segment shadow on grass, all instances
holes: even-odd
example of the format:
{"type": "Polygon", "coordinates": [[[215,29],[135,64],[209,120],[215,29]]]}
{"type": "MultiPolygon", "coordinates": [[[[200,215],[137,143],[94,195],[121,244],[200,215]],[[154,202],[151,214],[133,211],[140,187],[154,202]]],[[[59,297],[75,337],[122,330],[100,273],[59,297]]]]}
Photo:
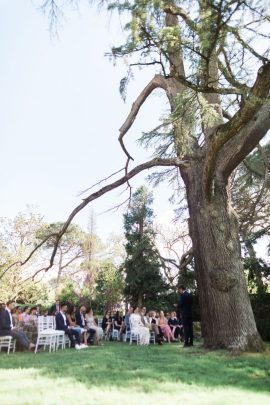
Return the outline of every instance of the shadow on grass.
{"type": "Polygon", "coordinates": [[[208,388],[232,386],[254,392],[270,392],[270,349],[262,354],[244,354],[238,357],[233,357],[225,351],[212,352],[206,351],[197,347],[184,349],[177,344],[159,346],[141,347],[118,343],[108,343],[102,347],[93,347],[79,351],[68,349],[51,353],[43,352],[36,355],[29,353],[17,353],[10,355],[0,354],[0,369],[34,368],[40,371],[44,376],[54,379],[58,377],[66,377],[85,384],[89,388],[94,386],[104,388],[114,387],[139,389],[145,392],[151,392],[157,389],[158,383],[169,383],[168,388],[177,383],[194,384],[208,388]]]}

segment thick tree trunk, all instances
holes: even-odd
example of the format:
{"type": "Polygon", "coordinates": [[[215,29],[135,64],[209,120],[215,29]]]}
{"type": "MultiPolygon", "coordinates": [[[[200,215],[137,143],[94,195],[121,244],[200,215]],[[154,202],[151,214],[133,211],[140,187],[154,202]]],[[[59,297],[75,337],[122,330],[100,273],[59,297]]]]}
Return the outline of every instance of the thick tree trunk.
{"type": "Polygon", "coordinates": [[[197,164],[181,173],[186,185],[190,217],[189,222],[190,233],[193,243],[194,254],[200,302],[202,326],[205,347],[212,348],[224,348],[236,350],[263,350],[263,343],[257,330],[248,294],[242,265],[238,231],[238,222],[230,203],[226,187],[222,186],[216,187],[211,203],[204,196],[202,186],[202,176],[203,170],[202,165],[197,164]]]}

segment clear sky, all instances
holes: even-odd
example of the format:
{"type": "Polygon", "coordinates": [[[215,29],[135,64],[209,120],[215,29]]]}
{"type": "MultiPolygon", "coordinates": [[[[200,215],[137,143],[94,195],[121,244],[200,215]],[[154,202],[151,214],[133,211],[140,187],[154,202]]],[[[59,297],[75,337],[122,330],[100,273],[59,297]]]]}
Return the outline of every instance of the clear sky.
{"type": "MultiPolygon", "coordinates": [[[[117,141],[118,132],[136,96],[150,80],[153,73],[147,70],[139,71],[128,89],[127,103],[123,103],[119,93],[119,82],[126,72],[126,66],[119,62],[116,66],[104,55],[112,45],[120,45],[123,35],[118,17],[110,17],[107,12],[99,12],[82,0],[79,11],[66,9],[59,30],[59,39],[52,39],[49,32],[49,21],[38,8],[42,0],[0,0],[0,49],[1,53],[0,76],[0,178],[1,192],[0,215],[12,218],[28,204],[36,205],[46,221],[64,221],[74,207],[82,201],[78,193],[125,165],[125,157],[117,141]]],[[[136,146],[135,140],[144,132],[158,125],[164,103],[160,92],[152,95],[143,107],[127,137],[126,143],[135,160],[136,165],[149,158],[146,152],[136,146]]],[[[121,194],[125,186],[97,200],[74,220],[86,229],[91,209],[98,214],[124,201],[129,195],[121,194]]],[[[104,239],[112,232],[121,233],[123,208],[116,212],[97,216],[97,233],[104,239]]],[[[173,207],[168,202],[171,192],[171,188],[164,185],[155,190],[155,214],[161,222],[169,224],[173,207]]],[[[144,182],[144,174],[131,182],[135,189],[144,182]]]]}
{"type": "MultiPolygon", "coordinates": [[[[130,85],[126,105],[122,100],[118,91],[120,79],[125,75],[126,67],[120,63],[115,66],[104,54],[109,51],[111,46],[121,43],[122,31],[118,17],[111,19],[106,12],[99,12],[82,1],[79,11],[67,9],[61,23],[58,40],[50,37],[48,20],[38,9],[39,0],[0,0],[0,46],[2,62],[0,66],[0,131],[1,135],[0,180],[2,192],[0,216],[13,217],[28,204],[36,205],[47,221],[64,221],[70,212],[81,200],[78,193],[104,177],[124,166],[125,157],[118,143],[118,129],[123,122],[136,95],[147,83],[151,76],[151,72],[139,72],[136,80],[130,85]]],[[[127,143],[132,153],[136,157],[135,165],[148,158],[146,152],[136,147],[135,140],[143,131],[151,129],[157,124],[161,112],[159,100],[160,94],[156,94],[146,103],[136,123],[128,136],[127,143]]],[[[120,195],[123,188],[103,197],[81,213],[75,221],[83,227],[87,226],[89,213],[92,207],[97,215],[127,198],[127,194],[120,195]]],[[[97,231],[103,238],[111,232],[121,232],[123,209],[116,212],[97,216],[97,231]]],[[[163,217],[171,208],[167,200],[172,192],[164,187],[157,189],[159,200],[155,207],[156,214],[163,217]]],[[[134,188],[143,183],[144,175],[133,181],[134,188]]]]}

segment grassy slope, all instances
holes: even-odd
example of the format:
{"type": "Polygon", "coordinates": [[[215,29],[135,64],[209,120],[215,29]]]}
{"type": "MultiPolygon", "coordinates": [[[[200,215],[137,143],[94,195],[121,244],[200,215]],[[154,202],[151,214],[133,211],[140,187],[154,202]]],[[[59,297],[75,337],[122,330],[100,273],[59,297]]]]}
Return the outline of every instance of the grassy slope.
{"type": "Polygon", "coordinates": [[[107,343],[102,347],[91,347],[80,352],[70,349],[53,353],[42,352],[36,355],[29,353],[19,353],[8,355],[0,352],[0,405],[74,404],[81,400],[84,404],[129,404],[150,405],[169,401],[186,402],[193,405],[216,404],[270,404],[270,350],[263,354],[246,354],[239,357],[231,357],[227,352],[207,352],[199,348],[186,349],[180,348],[178,344],[144,347],[131,346],[119,343],[107,343]]]}

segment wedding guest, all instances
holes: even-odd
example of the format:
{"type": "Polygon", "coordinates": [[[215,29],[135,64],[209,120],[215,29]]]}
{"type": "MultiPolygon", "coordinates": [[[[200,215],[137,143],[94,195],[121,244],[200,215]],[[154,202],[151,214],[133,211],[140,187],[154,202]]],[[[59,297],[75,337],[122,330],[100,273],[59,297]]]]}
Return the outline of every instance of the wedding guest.
{"type": "Polygon", "coordinates": [[[105,338],[108,338],[110,333],[112,323],[112,319],[109,311],[107,311],[104,316],[102,320],[102,328],[104,332],[105,336],[105,338]]]}
{"type": "Polygon", "coordinates": [[[130,330],[130,317],[133,312],[133,307],[130,307],[125,315],[124,319],[125,331],[130,330]]]}
{"type": "Polygon", "coordinates": [[[36,306],[35,306],[31,308],[29,318],[29,322],[34,322],[32,323],[37,324],[38,320],[37,311],[38,311],[36,306]]]}
{"type": "Polygon", "coordinates": [[[14,326],[16,326],[20,323],[22,322],[22,315],[23,311],[21,306],[17,306],[12,312],[12,314],[14,326]]]}
{"type": "Polygon", "coordinates": [[[81,305],[79,309],[75,314],[76,322],[77,325],[86,330],[86,331],[89,335],[88,341],[93,336],[94,342],[97,341],[96,332],[94,329],[90,328],[87,327],[87,323],[85,318],[86,308],[84,305],[81,305]]]}
{"type": "Polygon", "coordinates": [[[85,345],[81,343],[81,337],[79,332],[73,329],[73,327],[69,325],[67,319],[66,314],[67,310],[67,306],[66,304],[62,304],[61,306],[60,304],[60,310],[56,315],[56,329],[64,331],[68,336],[71,342],[71,346],[78,350],[86,347],[85,346],[85,345]]]}
{"type": "Polygon", "coordinates": [[[172,314],[171,315],[168,321],[168,325],[170,326],[172,334],[173,335],[175,339],[180,339],[182,335],[182,327],[179,320],[176,315],[176,312],[174,311],[170,313],[172,314]]]}
{"type": "Polygon", "coordinates": [[[150,332],[154,332],[155,336],[155,339],[158,344],[162,345],[162,336],[160,332],[160,330],[155,319],[153,317],[153,311],[149,313],[149,317],[146,312],[146,308],[144,307],[141,312],[141,317],[143,325],[148,327],[150,332]]]}
{"type": "Polygon", "coordinates": [[[150,341],[150,334],[149,329],[145,326],[143,324],[141,318],[141,313],[139,307],[135,308],[133,314],[130,315],[130,319],[131,331],[132,332],[139,335],[139,344],[142,345],[149,345],[150,341]]]}
{"type": "Polygon", "coordinates": [[[29,341],[29,340],[23,331],[21,331],[14,327],[11,313],[15,306],[13,301],[7,301],[5,309],[2,310],[0,314],[0,336],[11,336],[15,339],[25,348],[26,348],[30,351],[34,349],[35,345],[29,341]]]}
{"type": "Polygon", "coordinates": [[[159,321],[159,325],[165,338],[166,338],[169,343],[175,340],[172,334],[171,329],[167,322],[167,320],[164,315],[164,312],[162,311],[160,311],[159,321]]]}
{"type": "Polygon", "coordinates": [[[119,332],[119,339],[121,340],[124,328],[124,325],[123,318],[120,313],[121,312],[117,311],[113,318],[113,325],[114,329],[118,330],[119,332]]]}
{"type": "Polygon", "coordinates": [[[95,341],[97,345],[101,345],[101,341],[103,336],[103,329],[96,324],[94,317],[93,310],[90,308],[89,307],[86,311],[85,316],[86,325],[89,330],[93,330],[95,331],[94,340],[95,341]]]}
{"type": "Polygon", "coordinates": [[[79,326],[76,322],[76,306],[75,306],[72,304],[68,306],[68,307],[66,315],[67,319],[69,325],[73,327],[73,329],[78,331],[81,335],[84,345],[87,345],[87,329],[79,326]]]}
{"type": "Polygon", "coordinates": [[[26,306],[25,305],[24,310],[22,314],[22,320],[25,324],[29,323],[30,315],[30,307],[28,306],[26,306]]]}

